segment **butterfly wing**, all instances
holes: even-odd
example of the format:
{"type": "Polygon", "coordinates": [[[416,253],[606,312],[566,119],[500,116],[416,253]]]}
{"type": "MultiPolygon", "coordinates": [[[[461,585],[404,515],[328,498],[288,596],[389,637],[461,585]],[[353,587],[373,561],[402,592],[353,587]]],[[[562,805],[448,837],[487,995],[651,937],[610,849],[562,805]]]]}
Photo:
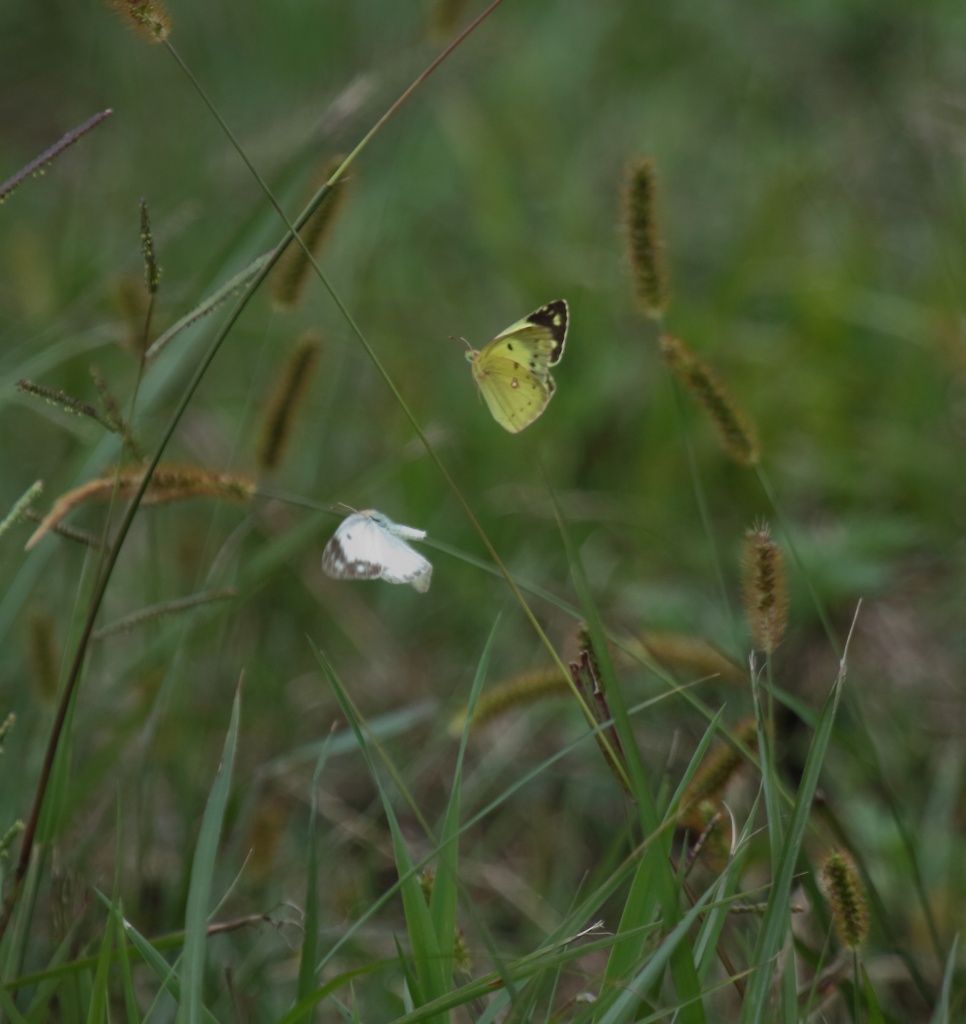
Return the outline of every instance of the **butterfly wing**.
{"type": "Polygon", "coordinates": [[[516,343],[522,346],[523,352],[530,357],[529,368],[537,374],[541,370],[548,375],[548,368],[557,364],[563,356],[569,323],[569,308],[566,300],[560,299],[546,304],[504,330],[483,349],[484,353],[499,342],[509,341],[509,354],[517,352],[516,343]]]}
{"type": "Polygon", "coordinates": [[[322,566],[325,573],[334,579],[374,579],[380,577],[382,570],[383,530],[365,514],[354,513],[345,518],[327,544],[323,552],[322,566]]]}
{"type": "Polygon", "coordinates": [[[474,377],[493,417],[499,424],[512,433],[520,432],[542,414],[554,392],[555,384],[549,370],[562,358],[569,321],[569,310],[565,300],[556,300],[535,311],[502,332],[480,351],[472,354],[472,366],[474,377]]]}
{"type": "Polygon", "coordinates": [[[479,368],[476,378],[482,395],[493,417],[497,423],[512,433],[518,433],[539,417],[547,406],[555,390],[555,384],[549,373],[542,379],[516,360],[497,353],[491,353],[483,366],[479,368]]]}
{"type": "Polygon", "coordinates": [[[353,513],[344,520],[324,549],[322,563],[324,572],[334,579],[382,579],[392,583],[409,583],[420,593],[428,590],[431,580],[432,564],[407,544],[396,531],[405,531],[410,537],[425,536],[423,532],[407,527],[401,527],[376,512],[353,513]]]}
{"type": "Polygon", "coordinates": [[[417,592],[424,593],[429,589],[432,575],[432,565],[427,559],[399,537],[392,534],[385,534],[386,547],[380,577],[390,583],[412,585],[417,592]]]}

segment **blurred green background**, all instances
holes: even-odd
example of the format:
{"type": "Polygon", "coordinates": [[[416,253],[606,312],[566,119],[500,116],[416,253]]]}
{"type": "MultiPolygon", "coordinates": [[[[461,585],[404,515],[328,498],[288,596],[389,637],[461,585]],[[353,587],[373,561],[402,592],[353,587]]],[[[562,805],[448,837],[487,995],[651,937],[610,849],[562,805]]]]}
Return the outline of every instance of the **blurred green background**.
{"type": "MultiPolygon", "coordinates": [[[[852,682],[911,816],[920,814],[939,761],[952,759],[937,859],[955,848],[961,811],[966,401],[964,139],[966,131],[966,6],[959,2],[651,3],[506,0],[409,101],[350,168],[350,195],[320,262],[514,573],[575,602],[546,484],[554,487],[609,626],[634,634],[665,629],[707,638],[744,663],[748,638],[717,584],[715,548],[731,599],[737,594],[739,538],[758,518],[776,519],[755,475],[728,462],[702,415],[684,397],[684,430],[651,324],[635,310],[621,225],[620,190],[627,160],[650,155],[661,177],[661,223],[673,294],[665,325],[713,364],[760,430],[766,472],[804,562],[792,568],[792,617],[778,682],[806,704],[822,698],[835,672],[806,584],[812,584],[842,634],[863,597],[852,682]],[[518,437],[503,433],[477,399],[459,335],[479,345],[538,305],[568,298],[572,327],[553,402],[540,420],[518,437]],[[687,443],[710,509],[711,537],[699,518],[687,443]]],[[[253,844],[259,851],[231,899],[239,914],[296,897],[313,747],[338,717],[306,637],[327,651],[366,715],[405,714],[391,747],[429,810],[451,748],[443,727],[464,700],[489,628],[504,610],[491,671],[496,678],[546,663],[546,656],[500,579],[427,546],[436,568],[431,592],[325,579],[319,557],[334,517],[262,498],[250,510],[199,501],[144,511],[120,558],[101,621],[212,586],[239,586],[236,601],[95,644],[77,704],[73,756],[76,798],[64,809],[53,851],[57,869],[109,886],[116,796],[125,808],[126,902],[147,932],[177,927],[185,869],[240,675],[245,673],[242,762],[225,871],[226,885],[253,844]]],[[[90,423],[17,393],[25,376],[94,400],[87,366],[96,364],[126,408],[138,373],[119,296],[124,280],[141,275],[137,202],[147,198],[163,275],[154,321],[157,334],[281,237],[276,214],[170,54],[137,38],[102,4],[9,0],[0,7],[0,177],[6,178],[90,114],[110,106],[114,114],[0,207],[0,507],[7,509],[36,478],[45,481],[44,504],[116,463],[119,446],[90,423]]],[[[443,46],[430,29],[434,5],[367,0],[346,4],[173,2],[171,40],[291,216],[300,210],[319,165],[356,142],[443,46]]],[[[319,503],[375,507],[476,558],[485,554],[465,515],[320,283],[313,280],[297,313],[273,312],[267,293],[252,300],[196,395],[166,458],[253,473],[260,412],[289,347],[305,327],[322,331],[325,347],[284,466],[265,486],[319,503]]],[[[55,636],[54,658],[72,653],[94,564],[79,546],[51,537],[25,557],[21,526],[0,540],[0,710],[17,712],[0,787],[4,823],[25,815],[50,721],[52,698],[37,669],[37,636],[55,636]]],[[[510,932],[541,921],[600,853],[596,837],[622,805],[595,751],[542,777],[470,844],[483,866],[498,852],[521,886],[493,916],[510,932]],[[536,864],[544,873],[537,912],[528,908],[536,864]],[[535,819],[553,827],[522,836],[535,819]]],[[[327,774],[333,921],[374,899],[389,863],[363,830],[373,792],[358,759],[346,754],[327,774]]],[[[583,729],[575,708],[547,705],[480,743],[480,792],[500,787],[583,729]]],[[[138,397],[137,435],[150,451],[225,309],[180,336],[147,371],[138,397]]],[[[704,722],[669,700],[640,724],[654,772],[675,766],[672,735],[699,736],[704,722]]],[[[894,851],[865,780],[843,755],[833,774],[863,807],[864,839],[887,865],[894,851]]],[[[551,639],[566,652],[574,620],[538,599],[534,606],[551,639]]],[[[239,968],[257,973],[290,954],[273,932],[239,968]]],[[[746,710],[746,695],[705,683],[704,700],[746,710]]],[[[627,679],[634,700],[663,688],[639,669],[627,679]]],[[[80,510],[70,520],[96,529],[104,509],[80,510]]],[[[467,4],[455,17],[460,28],[481,9],[467,4]]]]}

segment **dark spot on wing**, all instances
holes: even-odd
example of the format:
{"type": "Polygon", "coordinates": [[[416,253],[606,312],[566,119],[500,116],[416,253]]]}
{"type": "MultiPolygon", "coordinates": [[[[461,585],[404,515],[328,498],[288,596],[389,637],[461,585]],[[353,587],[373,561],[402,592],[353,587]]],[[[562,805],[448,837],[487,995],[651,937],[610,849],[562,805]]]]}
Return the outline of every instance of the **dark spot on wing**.
{"type": "Polygon", "coordinates": [[[565,300],[561,299],[547,304],[529,315],[526,319],[530,323],[550,330],[555,344],[549,358],[550,365],[554,365],[561,358],[566,337],[569,318],[569,310],[565,300]]]}

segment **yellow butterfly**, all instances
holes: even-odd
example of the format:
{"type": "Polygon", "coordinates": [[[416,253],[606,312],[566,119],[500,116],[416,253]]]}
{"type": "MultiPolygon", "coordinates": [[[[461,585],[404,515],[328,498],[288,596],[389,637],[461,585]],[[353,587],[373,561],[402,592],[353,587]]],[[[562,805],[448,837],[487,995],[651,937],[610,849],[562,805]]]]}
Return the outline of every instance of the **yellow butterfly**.
{"type": "Polygon", "coordinates": [[[566,300],[560,299],[548,303],[504,330],[479,351],[470,348],[465,357],[472,363],[472,372],[478,388],[496,422],[512,433],[520,432],[540,416],[548,404],[555,390],[555,383],[548,369],[560,361],[564,350],[569,320],[569,310],[566,300]]]}

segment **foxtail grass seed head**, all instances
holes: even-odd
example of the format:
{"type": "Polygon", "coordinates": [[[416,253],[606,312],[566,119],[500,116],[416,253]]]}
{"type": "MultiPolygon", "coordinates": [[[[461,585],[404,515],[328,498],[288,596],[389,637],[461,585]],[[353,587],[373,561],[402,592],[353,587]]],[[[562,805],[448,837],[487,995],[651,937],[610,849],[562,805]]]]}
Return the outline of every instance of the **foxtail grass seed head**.
{"type": "MultiPolygon", "coordinates": [[[[156,505],[200,497],[243,503],[252,499],[256,489],[255,481],[245,474],[213,471],[193,466],[182,466],[174,464],[161,464],[156,467],[142,499],[142,505],[156,505]]],[[[112,473],[91,481],[60,496],[25,545],[25,549],[29,551],[50,531],[56,529],[71,510],[94,500],[108,500],[115,494],[121,498],[129,497],[140,487],[144,470],[136,469],[112,473]]]]}
{"type": "Polygon", "coordinates": [[[155,44],[164,42],[170,33],[171,27],[171,20],[163,4],[157,0],[112,0],[111,6],[130,27],[149,42],[155,44]]]}
{"type": "Polygon", "coordinates": [[[624,214],[628,237],[630,261],[636,295],[642,312],[650,318],[658,320],[663,316],[669,300],[666,269],[664,263],[658,223],[657,181],[654,162],[651,158],[640,158],[628,164],[624,194],[624,214]]]}
{"type": "Polygon", "coordinates": [[[161,271],[157,263],[154,250],[154,243],[146,199],[142,197],[140,201],[140,238],[145,270],[145,281],[149,294],[153,295],[157,293],[161,271]]]}
{"type": "MultiPolygon", "coordinates": [[[[58,535],[81,544],[95,551],[101,550],[103,546],[101,537],[88,531],[73,527],[61,522],[51,526],[50,530],[58,535]]],[[[25,518],[29,521],[41,525],[45,517],[32,508],[26,512],[25,518]]]]}
{"type": "Polygon", "coordinates": [[[113,433],[123,433],[123,419],[118,404],[98,367],[92,365],[87,369],[98,392],[103,412],[108,421],[113,424],[113,433]]]}
{"type": "Polygon", "coordinates": [[[238,597],[238,591],[234,588],[222,589],[203,592],[146,607],[107,624],[92,632],[92,639],[98,641],[116,633],[125,632],[138,628],[163,617],[184,612],[238,597]]]}
{"type": "Polygon", "coordinates": [[[787,575],[782,551],[771,538],[767,525],[763,524],[747,532],[743,548],[742,569],[745,611],[756,649],[771,655],[782,640],[787,626],[788,601],[787,594],[787,575]]]}
{"type": "Polygon", "coordinates": [[[733,683],[743,683],[746,679],[746,671],[707,641],[699,637],[670,632],[649,632],[642,635],[640,643],[649,656],[669,670],[703,678],[714,678],[733,683]]]}
{"type": "MultiPolygon", "coordinates": [[[[277,309],[288,311],[294,309],[300,302],[311,269],[311,265],[304,249],[296,240],[290,239],[284,252],[273,272],[273,303],[277,309]]],[[[348,193],[348,180],[343,177],[333,184],[299,234],[305,246],[313,257],[317,257],[343,206],[348,193]]],[[[340,154],[327,161],[317,179],[317,188],[326,182],[346,159],[340,154]]]]}
{"type": "Polygon", "coordinates": [[[660,339],[660,349],[666,364],[681,385],[706,412],[717,432],[725,452],[736,462],[745,466],[754,466],[759,460],[760,455],[756,429],[707,364],[694,353],[677,337],[664,333],[660,339]]]}
{"type": "Polygon", "coordinates": [[[468,974],[472,971],[474,962],[470,948],[466,941],[465,936],[462,929],[457,928],[455,933],[453,967],[455,971],[468,974]]]}
{"type": "Polygon", "coordinates": [[[258,447],[258,465],[263,472],[273,472],[281,464],[291,438],[293,425],[321,353],[321,339],[316,333],[306,332],[297,342],[290,353],[274,386],[263,419],[258,447]]]}
{"type": "Polygon", "coordinates": [[[820,868],[820,884],[830,908],[836,937],[844,949],[854,952],[863,946],[868,936],[868,915],[867,904],[863,885],[854,862],[847,852],[839,850],[830,854],[820,868]]]}
{"type": "Polygon", "coordinates": [[[40,398],[52,405],[57,406],[66,412],[90,418],[110,432],[115,432],[116,428],[114,423],[98,409],[86,402],[62,390],[25,379],[21,379],[17,383],[18,390],[25,394],[40,398]]]}
{"type": "MultiPolygon", "coordinates": [[[[509,677],[489,687],[481,696],[476,705],[472,723],[474,727],[479,727],[513,709],[531,704],[548,697],[562,696],[570,692],[567,681],[557,668],[549,667],[529,671],[509,677]]],[[[466,719],[465,711],[453,717],[447,731],[452,737],[458,737],[462,732],[466,719]]]]}
{"type": "Polygon", "coordinates": [[[106,381],[98,368],[92,365],[88,370],[99,395],[101,408],[107,421],[112,424],[111,430],[120,436],[128,450],[136,461],[141,461],[143,457],[143,452],[124,419],[117,402],[106,381]]]}

